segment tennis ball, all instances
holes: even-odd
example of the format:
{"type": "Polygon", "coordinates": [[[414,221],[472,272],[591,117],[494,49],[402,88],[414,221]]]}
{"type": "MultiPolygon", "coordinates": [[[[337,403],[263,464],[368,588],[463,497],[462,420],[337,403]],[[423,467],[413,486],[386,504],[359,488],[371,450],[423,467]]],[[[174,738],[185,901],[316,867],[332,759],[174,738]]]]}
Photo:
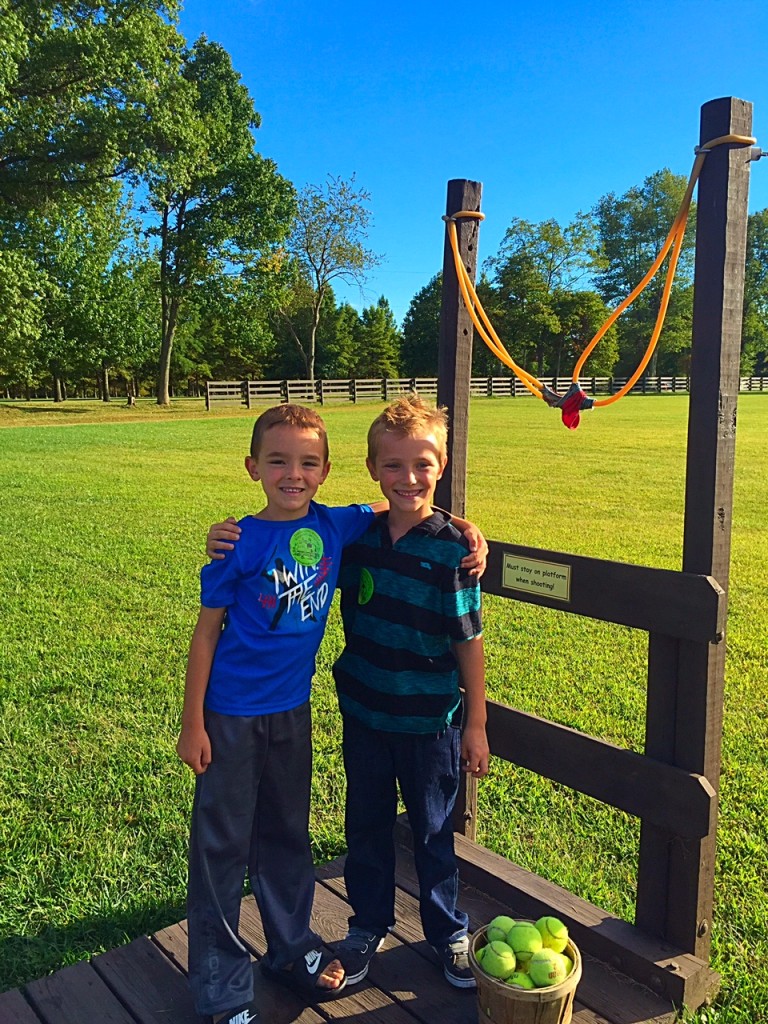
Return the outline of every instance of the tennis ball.
{"type": "Polygon", "coordinates": [[[570,974],[573,969],[574,964],[572,959],[567,955],[565,953],[561,953],[562,958],[565,963],[566,967],[566,977],[570,974]]]}
{"type": "Polygon", "coordinates": [[[560,920],[552,916],[543,916],[535,922],[535,926],[541,934],[543,947],[552,949],[559,953],[564,950],[568,940],[568,929],[560,920]]]}
{"type": "Polygon", "coordinates": [[[485,947],[485,952],[482,963],[483,970],[492,977],[504,980],[514,973],[516,965],[516,960],[514,952],[505,942],[495,941],[485,947]]]}
{"type": "Polygon", "coordinates": [[[536,987],[529,975],[521,971],[516,971],[506,980],[505,984],[525,989],[533,989],[536,987]]]}
{"type": "Polygon", "coordinates": [[[519,963],[526,963],[534,954],[542,949],[542,941],[540,933],[534,924],[530,922],[518,922],[508,931],[507,942],[514,952],[519,963]]]}
{"type": "Polygon", "coordinates": [[[562,955],[550,949],[541,949],[530,957],[529,971],[530,977],[537,987],[547,987],[559,984],[567,977],[566,965],[562,955]]]}
{"type": "Polygon", "coordinates": [[[487,936],[489,942],[496,941],[501,941],[506,942],[507,933],[516,923],[513,918],[503,915],[499,915],[488,924],[486,932],[487,936]]]}
{"type": "Polygon", "coordinates": [[[474,954],[475,958],[478,963],[482,963],[487,947],[488,946],[484,946],[476,949],[474,954]]]}

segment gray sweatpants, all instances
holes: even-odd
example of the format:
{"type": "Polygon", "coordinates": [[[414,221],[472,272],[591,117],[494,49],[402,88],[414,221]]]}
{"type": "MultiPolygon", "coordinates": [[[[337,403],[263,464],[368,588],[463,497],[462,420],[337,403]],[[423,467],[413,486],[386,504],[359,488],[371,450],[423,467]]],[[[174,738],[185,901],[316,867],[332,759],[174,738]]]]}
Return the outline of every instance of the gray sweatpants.
{"type": "Polygon", "coordinates": [[[309,926],[314,890],[314,872],[308,833],[312,760],[310,704],[289,711],[253,717],[228,716],[205,710],[205,720],[212,747],[212,762],[204,773],[197,776],[190,835],[187,909],[189,938],[189,978],[197,1012],[202,1015],[221,1013],[253,998],[253,979],[249,954],[237,935],[244,879],[247,872],[260,913],[267,941],[267,965],[282,968],[321,943],[309,926]]]}

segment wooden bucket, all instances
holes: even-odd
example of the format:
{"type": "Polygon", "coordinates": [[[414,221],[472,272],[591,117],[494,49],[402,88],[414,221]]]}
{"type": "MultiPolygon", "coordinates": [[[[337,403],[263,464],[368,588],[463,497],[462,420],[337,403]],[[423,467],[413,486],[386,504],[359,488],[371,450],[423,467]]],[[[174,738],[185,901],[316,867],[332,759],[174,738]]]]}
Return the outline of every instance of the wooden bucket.
{"type": "Polygon", "coordinates": [[[474,952],[487,944],[486,927],[475,932],[470,941],[469,956],[470,965],[477,983],[478,1017],[480,1024],[571,1024],[575,991],[582,974],[581,953],[570,938],[564,951],[573,961],[573,969],[565,980],[558,985],[534,989],[520,989],[493,978],[483,971],[474,952]]]}

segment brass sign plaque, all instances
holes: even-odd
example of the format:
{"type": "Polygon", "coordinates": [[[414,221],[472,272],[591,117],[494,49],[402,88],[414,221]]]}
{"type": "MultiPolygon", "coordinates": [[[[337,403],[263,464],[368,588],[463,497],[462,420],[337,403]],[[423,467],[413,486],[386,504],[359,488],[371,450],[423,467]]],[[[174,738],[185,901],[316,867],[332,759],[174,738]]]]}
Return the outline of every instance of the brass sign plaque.
{"type": "Polygon", "coordinates": [[[568,602],[570,601],[571,565],[520,557],[515,554],[504,552],[502,583],[503,588],[518,590],[530,594],[539,594],[568,602]]]}

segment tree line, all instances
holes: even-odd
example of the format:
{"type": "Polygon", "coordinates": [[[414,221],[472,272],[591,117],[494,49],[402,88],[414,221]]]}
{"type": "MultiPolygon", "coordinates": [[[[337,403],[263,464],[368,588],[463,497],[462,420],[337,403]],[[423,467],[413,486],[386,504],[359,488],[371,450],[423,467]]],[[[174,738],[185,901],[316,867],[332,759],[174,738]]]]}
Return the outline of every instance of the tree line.
{"type": "MultiPolygon", "coordinates": [[[[58,400],[90,390],[107,400],[117,389],[131,396],[152,394],[165,405],[173,394],[198,392],[204,379],[431,376],[436,375],[441,276],[437,275],[415,295],[400,326],[385,296],[361,311],[335,298],[334,285],[362,281],[381,258],[367,246],[372,197],[356,180],[333,177],[297,189],[256,146],[260,115],[224,47],[203,37],[189,44],[178,31],[176,0],[0,0],[0,386],[8,397],[29,396],[44,387],[58,400]]],[[[513,358],[540,375],[565,376],[607,314],[645,275],[675,216],[686,182],[665,168],[622,195],[608,194],[569,224],[512,220],[497,252],[484,263],[477,292],[513,358]]],[[[763,375],[768,357],[768,209],[750,216],[741,372],[763,375]]],[[[591,375],[627,374],[634,369],[651,333],[662,281],[645,291],[604,338],[586,367],[591,375]]],[[[688,368],[692,306],[692,232],[690,227],[662,337],[650,374],[685,374],[688,368]]],[[[481,344],[475,346],[473,373],[500,376],[508,372],[481,344]]]]}

